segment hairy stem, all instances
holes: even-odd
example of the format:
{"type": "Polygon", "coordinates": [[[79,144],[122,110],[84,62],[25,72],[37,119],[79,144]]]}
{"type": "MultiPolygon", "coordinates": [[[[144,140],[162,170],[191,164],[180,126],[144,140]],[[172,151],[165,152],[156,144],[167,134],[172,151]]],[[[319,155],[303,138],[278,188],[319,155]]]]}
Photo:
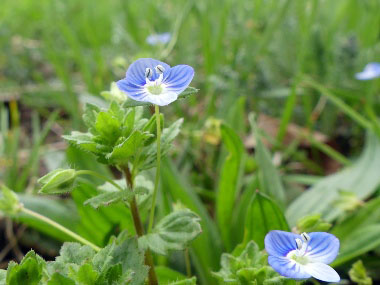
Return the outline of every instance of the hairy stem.
{"type": "MultiPolygon", "coordinates": [[[[144,231],[139,212],[136,199],[134,195],[130,203],[130,207],[133,219],[135,229],[138,236],[140,237],[144,235],[144,231]]],[[[149,249],[147,249],[145,253],[145,263],[149,268],[149,277],[148,275],[150,285],[157,285],[158,283],[154,267],[153,258],[151,253],[149,249]]],[[[133,191],[134,182],[134,178],[128,167],[124,167],[123,169],[128,187],[133,191]]]]}
{"type": "Polygon", "coordinates": [[[149,221],[148,229],[148,233],[151,232],[153,226],[154,220],[155,209],[157,193],[158,191],[158,187],[160,176],[161,153],[161,134],[160,117],[159,106],[155,105],[156,126],[157,128],[157,161],[156,172],[154,189],[153,194],[151,207],[149,221]]]}
{"type": "Polygon", "coordinates": [[[102,249],[100,248],[89,241],[61,225],[54,221],[49,218],[42,215],[29,209],[22,207],[20,212],[24,212],[24,213],[34,217],[52,226],[66,234],[81,243],[89,246],[98,252],[102,249]]]}

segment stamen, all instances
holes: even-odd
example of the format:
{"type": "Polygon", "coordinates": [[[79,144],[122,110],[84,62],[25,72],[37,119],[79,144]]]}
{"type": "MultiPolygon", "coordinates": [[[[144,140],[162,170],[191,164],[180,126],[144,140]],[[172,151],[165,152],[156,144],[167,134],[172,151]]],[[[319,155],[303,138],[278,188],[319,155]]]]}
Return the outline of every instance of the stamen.
{"type": "Polygon", "coordinates": [[[298,239],[295,239],[297,250],[300,250],[301,249],[303,244],[301,240],[297,238],[298,239]]]}
{"type": "Polygon", "coordinates": [[[145,72],[145,76],[148,80],[149,79],[152,77],[153,71],[151,68],[146,68],[145,72]]]}
{"type": "Polygon", "coordinates": [[[165,70],[165,68],[161,65],[157,65],[155,68],[156,72],[159,74],[163,74],[165,70]]]}
{"type": "Polygon", "coordinates": [[[306,233],[305,232],[301,234],[301,236],[304,242],[307,243],[311,240],[310,236],[306,233]]]}

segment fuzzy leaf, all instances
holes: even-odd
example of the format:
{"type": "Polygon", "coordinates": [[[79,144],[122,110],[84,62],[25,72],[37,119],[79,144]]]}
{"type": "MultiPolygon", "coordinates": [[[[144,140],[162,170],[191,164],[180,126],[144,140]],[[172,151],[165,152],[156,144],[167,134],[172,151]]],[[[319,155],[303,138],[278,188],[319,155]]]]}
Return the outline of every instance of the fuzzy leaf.
{"type": "Polygon", "coordinates": [[[139,245],[143,248],[149,248],[153,251],[160,254],[165,255],[167,254],[169,250],[182,250],[186,248],[187,244],[198,236],[201,232],[200,219],[196,214],[186,208],[185,210],[178,210],[169,214],[165,217],[156,225],[151,233],[139,238],[139,245]]]}
{"type": "Polygon", "coordinates": [[[6,285],[6,279],[7,271],[2,269],[0,269],[0,285],[6,285]]]}
{"type": "Polygon", "coordinates": [[[64,276],[61,274],[57,272],[56,273],[55,272],[47,283],[47,285],[76,285],[75,281],[69,278],[64,276]]]}
{"type": "Polygon", "coordinates": [[[90,205],[96,209],[100,207],[101,206],[108,206],[111,204],[119,202],[123,200],[128,201],[133,197],[133,193],[130,191],[112,191],[108,192],[102,193],[94,197],[89,199],[84,202],[84,205],[90,205]]]}
{"type": "Polygon", "coordinates": [[[359,284],[360,285],[371,285],[373,284],[372,280],[367,274],[366,269],[364,266],[363,262],[360,260],[359,260],[353,264],[351,269],[349,271],[349,275],[351,280],[359,284]]]}
{"type": "Polygon", "coordinates": [[[121,133],[121,123],[118,119],[117,117],[113,116],[109,109],[108,113],[103,111],[99,113],[96,119],[95,128],[100,137],[102,141],[107,142],[107,144],[113,145],[117,140],[119,137],[121,133]]]}
{"type": "Polygon", "coordinates": [[[42,277],[43,271],[46,265],[45,261],[33,251],[29,251],[24,257],[20,263],[21,264],[17,264],[13,262],[9,263],[7,272],[6,283],[11,285],[15,284],[19,284],[38,285],[42,277]]]}
{"type": "Polygon", "coordinates": [[[262,284],[267,285],[271,284],[290,285],[296,285],[295,281],[278,275],[271,267],[267,265],[267,255],[264,253],[259,251],[259,247],[253,241],[249,241],[244,249],[239,245],[232,254],[223,253],[221,259],[221,268],[219,272],[214,272],[213,276],[218,280],[218,284],[262,284]]]}
{"type": "Polygon", "coordinates": [[[85,151],[94,152],[94,153],[98,152],[97,148],[97,144],[94,140],[94,136],[92,134],[88,133],[84,133],[76,131],[72,131],[70,135],[64,135],[63,138],[68,141],[72,144],[85,151]]]}
{"type": "Polygon", "coordinates": [[[142,147],[145,140],[152,136],[151,134],[137,130],[134,130],[129,137],[125,139],[119,144],[114,147],[113,150],[107,157],[112,163],[120,165],[126,164],[130,158],[137,154],[140,148],[142,147]]]}

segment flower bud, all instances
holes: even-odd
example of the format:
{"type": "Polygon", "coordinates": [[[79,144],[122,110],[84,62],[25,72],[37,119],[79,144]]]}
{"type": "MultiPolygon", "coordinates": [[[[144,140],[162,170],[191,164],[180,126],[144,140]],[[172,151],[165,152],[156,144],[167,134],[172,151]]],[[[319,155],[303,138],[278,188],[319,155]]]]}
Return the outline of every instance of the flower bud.
{"type": "Polygon", "coordinates": [[[2,212],[5,214],[12,215],[17,214],[20,210],[22,206],[19,201],[18,196],[11,190],[4,185],[0,185],[0,212],[2,212]]]}
{"type": "Polygon", "coordinates": [[[72,190],[76,175],[76,171],[73,169],[57,169],[38,179],[38,183],[42,185],[41,189],[40,189],[39,193],[50,194],[57,194],[69,192],[72,190]]]}

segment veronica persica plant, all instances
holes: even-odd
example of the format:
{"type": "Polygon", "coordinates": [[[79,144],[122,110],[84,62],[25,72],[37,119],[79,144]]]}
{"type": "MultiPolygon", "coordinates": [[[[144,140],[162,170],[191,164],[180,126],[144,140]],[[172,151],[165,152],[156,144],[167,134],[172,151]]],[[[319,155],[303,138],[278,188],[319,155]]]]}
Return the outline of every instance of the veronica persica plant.
{"type": "Polygon", "coordinates": [[[280,275],[295,279],[306,279],[312,277],[327,282],[339,282],[340,278],[336,271],[328,265],[335,259],[338,253],[340,244],[338,239],[332,234],[321,232],[304,233],[300,235],[292,233],[280,231],[270,231],[265,238],[265,248],[269,255],[268,262],[272,268],[276,270],[280,275]]]}
{"type": "Polygon", "coordinates": [[[177,99],[179,94],[185,90],[193,79],[194,73],[193,68],[187,65],[179,65],[172,67],[165,63],[151,58],[143,58],[137,60],[129,66],[125,78],[117,82],[117,86],[130,98],[137,101],[148,102],[160,106],[168,105],[177,99]]]}
{"type": "Polygon", "coordinates": [[[376,62],[372,62],[367,64],[362,72],[356,73],[355,77],[359,80],[368,80],[375,79],[380,77],[380,63],[376,62]]]}

